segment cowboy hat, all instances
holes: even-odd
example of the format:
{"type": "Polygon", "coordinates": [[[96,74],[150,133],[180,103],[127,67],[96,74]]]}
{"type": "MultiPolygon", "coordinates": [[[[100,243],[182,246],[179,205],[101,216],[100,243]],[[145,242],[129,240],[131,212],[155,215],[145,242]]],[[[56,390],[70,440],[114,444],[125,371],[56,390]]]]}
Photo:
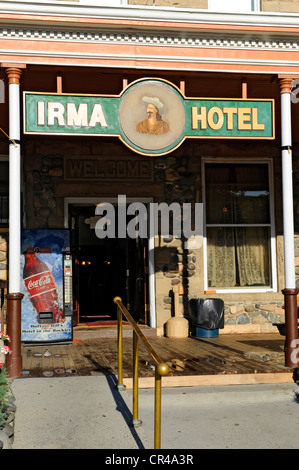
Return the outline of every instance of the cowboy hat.
{"type": "Polygon", "coordinates": [[[154,104],[156,106],[160,113],[163,113],[164,109],[164,105],[163,104],[158,97],[149,97],[145,96],[144,98],[143,96],[143,102],[149,104],[154,104]]]}

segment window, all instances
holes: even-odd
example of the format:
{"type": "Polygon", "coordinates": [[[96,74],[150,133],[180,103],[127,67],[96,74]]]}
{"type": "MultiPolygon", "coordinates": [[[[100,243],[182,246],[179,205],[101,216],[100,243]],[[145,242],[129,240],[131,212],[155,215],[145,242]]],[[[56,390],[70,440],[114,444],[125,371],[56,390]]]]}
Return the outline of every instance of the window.
{"type": "Polygon", "coordinates": [[[272,208],[269,179],[269,163],[218,163],[205,163],[205,206],[206,278],[205,289],[259,289],[268,290],[276,287],[275,278],[272,268],[275,264],[273,259],[274,251],[272,244],[274,239],[273,231],[272,208]]]}
{"type": "Polygon", "coordinates": [[[260,10],[259,0],[209,0],[209,9],[213,11],[224,12],[251,12],[260,10]]]}

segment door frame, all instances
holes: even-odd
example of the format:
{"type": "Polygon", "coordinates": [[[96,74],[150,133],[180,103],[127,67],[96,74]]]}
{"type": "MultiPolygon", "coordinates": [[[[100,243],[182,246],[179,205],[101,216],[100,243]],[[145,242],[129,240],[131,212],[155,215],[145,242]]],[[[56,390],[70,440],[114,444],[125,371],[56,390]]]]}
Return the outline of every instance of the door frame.
{"type": "MultiPolygon", "coordinates": [[[[157,324],[156,317],[155,288],[155,273],[154,254],[155,240],[153,235],[148,238],[148,260],[149,264],[148,269],[149,297],[149,326],[155,329],[157,324]]],[[[118,197],[107,197],[102,196],[98,197],[64,197],[64,227],[69,230],[69,205],[81,205],[96,204],[102,202],[106,202],[117,206],[118,201],[118,197]]],[[[139,202],[144,204],[148,204],[153,202],[153,198],[138,197],[132,198],[126,198],[127,205],[135,202],[139,202]]]]}

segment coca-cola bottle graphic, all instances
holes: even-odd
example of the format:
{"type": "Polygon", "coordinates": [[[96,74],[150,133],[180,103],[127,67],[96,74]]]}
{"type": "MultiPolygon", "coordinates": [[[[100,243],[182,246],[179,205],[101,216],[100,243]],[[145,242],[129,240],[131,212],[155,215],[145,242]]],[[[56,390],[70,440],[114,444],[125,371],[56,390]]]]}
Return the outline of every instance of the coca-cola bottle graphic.
{"type": "Polygon", "coordinates": [[[40,322],[40,317],[39,313],[44,312],[53,312],[53,319],[51,323],[58,323],[62,321],[62,309],[59,308],[58,297],[55,281],[47,265],[34,254],[29,253],[25,253],[25,263],[23,271],[23,279],[31,301],[37,313],[37,321],[40,322]]]}

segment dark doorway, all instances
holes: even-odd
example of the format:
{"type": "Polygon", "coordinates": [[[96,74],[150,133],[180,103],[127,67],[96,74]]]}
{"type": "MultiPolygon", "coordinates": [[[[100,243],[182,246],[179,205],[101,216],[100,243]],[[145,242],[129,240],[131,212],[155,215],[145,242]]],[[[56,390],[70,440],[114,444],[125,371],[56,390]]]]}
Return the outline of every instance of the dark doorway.
{"type": "Polygon", "coordinates": [[[98,239],[95,232],[95,206],[72,205],[70,209],[71,247],[73,256],[74,286],[74,325],[80,323],[91,323],[116,320],[117,311],[112,299],[116,296],[120,296],[124,304],[129,310],[135,321],[146,323],[147,299],[147,239],[113,238],[98,239]]]}

